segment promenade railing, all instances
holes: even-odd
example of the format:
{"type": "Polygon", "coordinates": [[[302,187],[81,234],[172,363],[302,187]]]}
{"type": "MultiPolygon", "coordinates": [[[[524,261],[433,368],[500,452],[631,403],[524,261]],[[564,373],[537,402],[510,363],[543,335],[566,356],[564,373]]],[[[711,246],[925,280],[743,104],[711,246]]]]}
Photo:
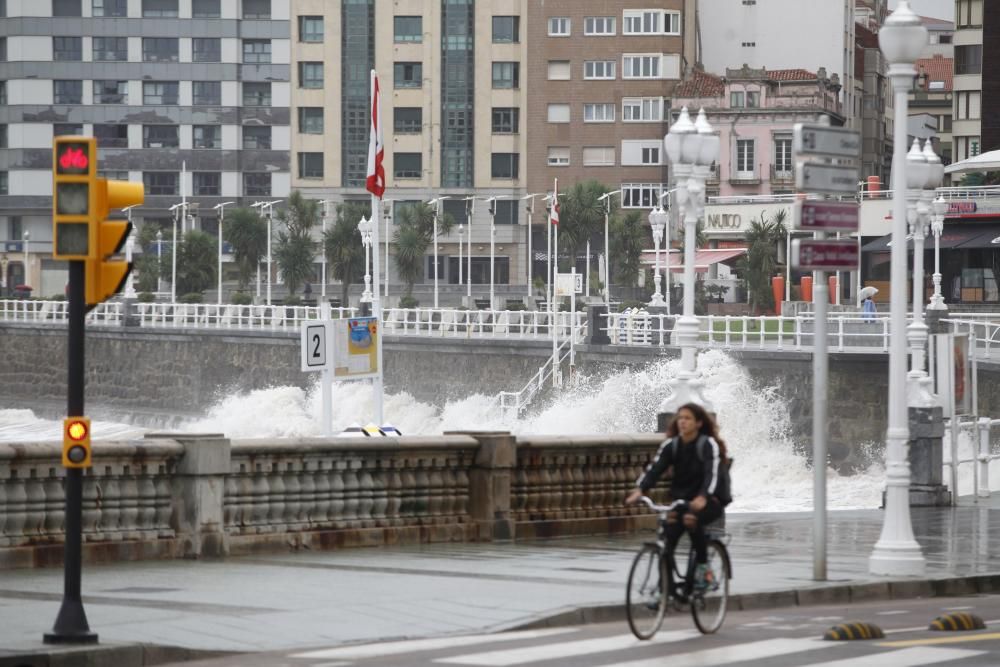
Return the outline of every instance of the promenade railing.
{"type": "MultiPolygon", "coordinates": [[[[32,300],[0,299],[0,321],[6,321],[30,323],[66,323],[68,315],[68,302],[64,300],[32,300]]],[[[120,302],[105,302],[98,305],[87,314],[87,322],[94,324],[119,325],[123,323],[124,305],[120,302]]]]}

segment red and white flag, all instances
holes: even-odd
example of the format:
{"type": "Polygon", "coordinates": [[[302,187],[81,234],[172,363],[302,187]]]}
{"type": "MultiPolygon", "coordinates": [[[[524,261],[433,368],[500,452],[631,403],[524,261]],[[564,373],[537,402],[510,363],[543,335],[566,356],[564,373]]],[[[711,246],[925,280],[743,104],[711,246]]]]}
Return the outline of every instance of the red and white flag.
{"type": "Polygon", "coordinates": [[[377,74],[372,69],[371,76],[371,122],[367,172],[366,189],[381,200],[386,186],[384,165],[383,167],[384,151],[383,136],[381,118],[381,96],[377,74]]]}
{"type": "Polygon", "coordinates": [[[554,179],[554,187],[552,203],[550,209],[550,220],[552,225],[558,226],[559,222],[559,215],[558,184],[558,179],[554,179]]]}

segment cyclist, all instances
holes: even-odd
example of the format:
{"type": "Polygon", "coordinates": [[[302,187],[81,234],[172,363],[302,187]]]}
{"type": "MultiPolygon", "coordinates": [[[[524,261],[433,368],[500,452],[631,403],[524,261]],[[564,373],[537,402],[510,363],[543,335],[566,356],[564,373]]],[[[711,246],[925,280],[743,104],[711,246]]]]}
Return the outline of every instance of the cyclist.
{"type": "Polygon", "coordinates": [[[696,555],[695,586],[702,590],[711,587],[714,582],[714,576],[707,563],[707,540],[704,528],[724,515],[723,506],[716,494],[719,490],[720,467],[727,458],[725,442],[718,436],[718,427],[714,420],[700,405],[689,403],[679,408],[667,430],[668,438],[660,447],[656,458],[637,481],[637,486],[625,499],[625,505],[634,504],[653,487],[667,469],[673,465],[670,493],[674,500],[682,499],[688,501],[687,507],[680,512],[672,512],[668,515],[665,530],[668,552],[672,555],[679,540],[685,530],[689,533],[696,555]]]}

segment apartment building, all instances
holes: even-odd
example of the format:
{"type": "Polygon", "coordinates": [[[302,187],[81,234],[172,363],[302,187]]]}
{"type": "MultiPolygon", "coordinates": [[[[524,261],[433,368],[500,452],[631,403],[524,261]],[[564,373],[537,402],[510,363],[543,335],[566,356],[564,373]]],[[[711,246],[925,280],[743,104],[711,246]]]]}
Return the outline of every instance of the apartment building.
{"type": "Polygon", "coordinates": [[[289,0],[8,0],[3,4],[5,29],[0,42],[0,263],[7,265],[3,285],[31,284],[37,296],[62,293],[66,277],[65,263],[51,261],[51,154],[53,136],[78,134],[98,137],[101,175],[111,178],[144,182],[147,202],[133,211],[133,221],[170,221],[169,208],[184,198],[197,205],[196,225],[213,234],[218,227],[212,207],[221,201],[251,202],[260,198],[283,198],[289,193],[289,0]]]}
{"type": "Polygon", "coordinates": [[[994,128],[991,142],[986,144],[986,129],[983,123],[983,106],[990,103],[995,110],[1000,102],[1000,73],[989,74],[983,69],[984,55],[984,37],[989,19],[993,39],[988,48],[991,52],[1000,49],[1000,11],[993,7],[987,7],[985,0],[956,0],[954,43],[954,93],[952,133],[953,137],[953,160],[957,162],[979,154],[985,150],[1000,148],[1000,135],[996,134],[1000,127],[994,128]],[[990,90],[986,88],[986,79],[990,79],[990,90]]]}

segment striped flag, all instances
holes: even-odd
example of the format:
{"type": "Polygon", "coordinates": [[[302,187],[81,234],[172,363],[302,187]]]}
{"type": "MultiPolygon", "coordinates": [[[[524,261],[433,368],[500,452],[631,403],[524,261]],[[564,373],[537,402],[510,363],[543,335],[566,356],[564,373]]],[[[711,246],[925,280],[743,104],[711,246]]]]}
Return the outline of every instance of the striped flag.
{"type": "Polygon", "coordinates": [[[552,203],[550,210],[550,219],[552,225],[558,226],[559,222],[559,216],[560,212],[559,208],[558,191],[558,179],[554,179],[554,187],[552,203]]]}
{"type": "Polygon", "coordinates": [[[371,76],[371,124],[366,185],[366,189],[376,197],[381,199],[385,190],[385,172],[383,164],[384,153],[383,136],[381,120],[381,97],[377,74],[372,69],[371,76]]]}

